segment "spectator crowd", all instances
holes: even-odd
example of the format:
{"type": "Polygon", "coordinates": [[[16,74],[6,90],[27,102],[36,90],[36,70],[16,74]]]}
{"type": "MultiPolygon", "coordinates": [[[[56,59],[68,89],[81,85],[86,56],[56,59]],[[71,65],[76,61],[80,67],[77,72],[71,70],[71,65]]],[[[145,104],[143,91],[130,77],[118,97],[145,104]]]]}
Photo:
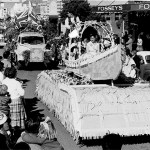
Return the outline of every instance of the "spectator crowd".
{"type": "Polygon", "coordinates": [[[47,120],[43,121],[42,122],[42,118],[38,117],[33,119],[28,116],[27,115],[25,110],[24,99],[25,90],[22,82],[17,77],[17,69],[11,63],[8,58],[9,56],[9,52],[5,51],[0,59],[0,139],[1,143],[0,146],[0,150],[48,150],[52,149],[63,150],[63,148],[57,140],[55,127],[54,126],[49,117],[45,119],[47,120]]]}

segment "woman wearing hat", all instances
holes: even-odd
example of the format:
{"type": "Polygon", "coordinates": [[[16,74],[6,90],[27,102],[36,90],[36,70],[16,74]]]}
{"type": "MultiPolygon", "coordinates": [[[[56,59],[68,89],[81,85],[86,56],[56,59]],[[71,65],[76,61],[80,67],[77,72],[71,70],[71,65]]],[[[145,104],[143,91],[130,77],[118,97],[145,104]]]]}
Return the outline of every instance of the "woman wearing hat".
{"type": "Polygon", "coordinates": [[[3,128],[4,123],[7,121],[7,116],[3,113],[0,111],[0,132],[1,134],[5,134],[3,128]]]}
{"type": "Polygon", "coordinates": [[[0,85],[0,111],[6,115],[8,119],[7,120],[4,124],[4,130],[7,131],[8,136],[10,133],[9,120],[10,114],[10,110],[9,103],[11,102],[10,98],[8,94],[8,87],[7,86],[3,84],[4,85],[0,85]]]}
{"type": "Polygon", "coordinates": [[[0,146],[0,150],[9,150],[9,146],[7,145],[9,145],[8,140],[9,142],[8,136],[5,130],[4,129],[4,124],[5,124],[7,120],[7,116],[3,113],[0,111],[0,142],[1,142],[0,146]]]}

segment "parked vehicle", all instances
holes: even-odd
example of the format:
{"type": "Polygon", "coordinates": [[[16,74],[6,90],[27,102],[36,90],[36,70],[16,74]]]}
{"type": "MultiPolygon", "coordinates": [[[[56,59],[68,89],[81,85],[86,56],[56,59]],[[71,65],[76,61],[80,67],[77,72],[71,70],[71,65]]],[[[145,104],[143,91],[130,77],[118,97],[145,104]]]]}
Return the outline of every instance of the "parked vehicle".
{"type": "Polygon", "coordinates": [[[137,52],[137,54],[141,59],[140,76],[140,78],[147,81],[150,81],[150,51],[139,51],[141,52],[137,52]]]}

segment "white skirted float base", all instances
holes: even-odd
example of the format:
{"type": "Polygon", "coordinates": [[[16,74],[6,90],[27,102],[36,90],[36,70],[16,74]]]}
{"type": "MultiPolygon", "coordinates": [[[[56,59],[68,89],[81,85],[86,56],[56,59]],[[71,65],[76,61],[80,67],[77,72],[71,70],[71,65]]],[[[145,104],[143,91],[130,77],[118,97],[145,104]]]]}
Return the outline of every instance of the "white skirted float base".
{"type": "Polygon", "coordinates": [[[113,87],[106,85],[67,85],[61,82],[61,80],[53,74],[48,71],[42,71],[38,76],[36,86],[36,92],[38,97],[51,111],[54,110],[57,117],[75,139],[78,139],[79,136],[85,139],[95,139],[102,138],[104,135],[112,133],[120,134],[122,136],[130,136],[139,135],[150,134],[150,89],[148,85],[142,86],[136,86],[123,88],[113,87]]]}

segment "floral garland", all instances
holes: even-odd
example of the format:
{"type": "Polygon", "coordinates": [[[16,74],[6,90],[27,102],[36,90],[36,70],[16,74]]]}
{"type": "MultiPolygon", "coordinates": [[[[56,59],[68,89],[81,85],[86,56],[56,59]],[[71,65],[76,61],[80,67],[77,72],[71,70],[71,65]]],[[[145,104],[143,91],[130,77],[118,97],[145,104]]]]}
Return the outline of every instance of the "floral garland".
{"type": "Polygon", "coordinates": [[[63,83],[67,85],[89,85],[93,84],[92,80],[85,77],[81,77],[74,73],[75,72],[70,72],[62,70],[55,70],[49,71],[51,70],[48,70],[44,71],[44,72],[49,75],[52,80],[56,83],[63,83]]]}
{"type": "Polygon", "coordinates": [[[95,62],[99,60],[110,56],[110,55],[114,55],[113,54],[118,52],[118,48],[117,46],[109,50],[102,53],[98,53],[97,55],[86,55],[77,60],[72,61],[66,60],[64,60],[66,65],[67,66],[72,68],[76,68],[84,66],[91,63],[95,62]]]}

